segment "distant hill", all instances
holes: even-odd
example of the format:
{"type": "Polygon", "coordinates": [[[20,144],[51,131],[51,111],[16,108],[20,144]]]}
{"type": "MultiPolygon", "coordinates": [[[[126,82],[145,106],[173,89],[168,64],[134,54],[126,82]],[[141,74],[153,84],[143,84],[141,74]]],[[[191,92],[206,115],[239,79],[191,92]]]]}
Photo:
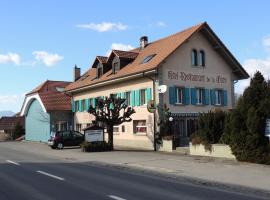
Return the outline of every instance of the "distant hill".
{"type": "Polygon", "coordinates": [[[15,113],[11,111],[0,111],[0,118],[4,116],[13,116],[17,113],[15,113]]]}

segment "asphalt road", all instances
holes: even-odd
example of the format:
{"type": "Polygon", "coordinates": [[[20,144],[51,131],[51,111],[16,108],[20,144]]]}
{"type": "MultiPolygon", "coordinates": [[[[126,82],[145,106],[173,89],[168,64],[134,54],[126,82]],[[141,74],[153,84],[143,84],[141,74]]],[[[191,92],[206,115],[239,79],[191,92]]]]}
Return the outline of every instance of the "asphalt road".
{"type": "Polygon", "coordinates": [[[85,199],[96,200],[102,199],[107,200],[113,199],[118,200],[134,200],[140,199],[167,200],[174,199],[193,200],[201,199],[240,200],[263,199],[253,194],[243,193],[218,188],[210,186],[206,186],[177,180],[173,180],[160,176],[156,176],[152,174],[129,171],[86,163],[63,162],[52,156],[51,158],[44,156],[19,151],[13,148],[9,148],[0,144],[0,200],[36,200],[58,199],[62,200],[76,199],[81,200],[85,199]]]}

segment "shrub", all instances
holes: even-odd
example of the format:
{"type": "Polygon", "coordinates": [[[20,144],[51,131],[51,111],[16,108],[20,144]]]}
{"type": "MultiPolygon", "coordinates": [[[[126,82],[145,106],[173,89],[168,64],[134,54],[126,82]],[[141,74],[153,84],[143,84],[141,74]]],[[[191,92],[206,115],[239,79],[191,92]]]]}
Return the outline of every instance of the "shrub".
{"type": "Polygon", "coordinates": [[[214,111],[210,111],[207,113],[200,113],[198,120],[198,129],[191,137],[192,144],[203,144],[207,150],[211,150],[211,144],[214,144],[219,142],[224,130],[226,113],[224,111],[220,110],[216,110],[214,111]]]}
{"type": "Polygon", "coordinates": [[[107,142],[103,141],[91,142],[86,142],[86,141],[81,144],[82,150],[82,151],[87,152],[96,152],[111,151],[112,149],[111,144],[110,146],[107,142]]]}

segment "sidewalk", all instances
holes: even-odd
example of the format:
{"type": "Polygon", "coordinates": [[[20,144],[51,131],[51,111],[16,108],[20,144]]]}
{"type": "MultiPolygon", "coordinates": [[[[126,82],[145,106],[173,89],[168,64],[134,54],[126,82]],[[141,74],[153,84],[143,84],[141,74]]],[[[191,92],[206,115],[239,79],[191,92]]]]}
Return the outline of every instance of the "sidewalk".
{"type": "Polygon", "coordinates": [[[224,184],[231,184],[258,189],[265,190],[270,192],[270,166],[239,162],[234,160],[215,158],[192,156],[187,156],[175,153],[166,153],[147,151],[118,150],[111,152],[85,153],[78,149],[51,150],[46,144],[27,142],[8,142],[2,143],[0,145],[5,145],[15,150],[24,151],[49,157],[71,162],[101,162],[105,164],[116,165],[140,169],[149,170],[156,172],[167,173],[171,175],[188,177],[197,179],[198,178],[208,181],[212,181],[224,184]]]}

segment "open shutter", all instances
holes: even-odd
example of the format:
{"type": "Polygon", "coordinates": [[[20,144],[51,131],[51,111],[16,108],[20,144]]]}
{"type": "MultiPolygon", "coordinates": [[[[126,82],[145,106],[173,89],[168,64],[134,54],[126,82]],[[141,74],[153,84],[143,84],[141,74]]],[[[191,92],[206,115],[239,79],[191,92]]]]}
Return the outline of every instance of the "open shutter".
{"type": "Polygon", "coordinates": [[[79,100],[79,112],[82,112],[82,100],[79,100]]]}
{"type": "Polygon", "coordinates": [[[228,102],[227,101],[227,90],[223,90],[223,105],[226,106],[227,106],[228,102]]]}
{"type": "Polygon", "coordinates": [[[147,88],[146,93],[147,93],[146,97],[147,96],[146,102],[147,104],[149,100],[150,101],[152,98],[151,88],[147,88]]]}
{"type": "Polygon", "coordinates": [[[192,105],[196,105],[197,103],[196,90],[196,88],[191,88],[191,103],[192,105]]]}
{"type": "Polygon", "coordinates": [[[209,89],[204,89],[204,105],[209,105],[209,89]]]}
{"type": "Polygon", "coordinates": [[[72,112],[75,112],[75,101],[73,99],[71,102],[72,110],[72,112]]]}
{"type": "Polygon", "coordinates": [[[85,99],[85,111],[88,111],[89,107],[89,99],[85,99]]]}
{"type": "Polygon", "coordinates": [[[211,89],[210,91],[211,101],[211,105],[215,105],[216,103],[215,90],[216,89],[211,89]]]}
{"type": "Polygon", "coordinates": [[[174,87],[169,87],[169,103],[171,104],[175,104],[176,102],[176,88],[174,87]]]}
{"type": "Polygon", "coordinates": [[[135,92],[133,89],[131,92],[131,107],[134,107],[135,105],[135,92]]]}
{"type": "Polygon", "coordinates": [[[188,105],[190,102],[190,89],[188,88],[184,88],[184,105],[188,105]]]}
{"type": "Polygon", "coordinates": [[[136,98],[135,104],[136,106],[140,106],[140,90],[136,90],[135,93],[135,100],[136,98]]]}

